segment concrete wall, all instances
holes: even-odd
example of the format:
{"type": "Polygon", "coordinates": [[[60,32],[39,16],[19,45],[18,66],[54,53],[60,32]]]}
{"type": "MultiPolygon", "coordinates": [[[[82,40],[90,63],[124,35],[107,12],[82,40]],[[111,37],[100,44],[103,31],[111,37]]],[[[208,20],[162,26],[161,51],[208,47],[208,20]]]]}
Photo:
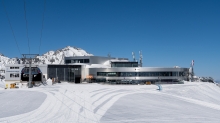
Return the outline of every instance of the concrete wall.
{"type": "MultiPolygon", "coordinates": [[[[42,73],[42,75],[46,76],[44,77],[46,78],[49,76],[47,75],[48,73],[47,74],[48,69],[48,65],[44,64],[38,66],[42,73]]],[[[43,77],[43,76],[42,76],[42,77],[43,77]]]]}
{"type": "Polygon", "coordinates": [[[9,65],[5,65],[6,70],[5,73],[5,82],[20,82],[21,75],[21,71],[24,67],[24,65],[20,64],[7,64],[9,65]],[[17,74],[20,76],[18,77],[12,77],[14,78],[10,77],[10,74],[17,74]],[[20,69],[10,69],[10,67],[17,67],[20,69]]]}

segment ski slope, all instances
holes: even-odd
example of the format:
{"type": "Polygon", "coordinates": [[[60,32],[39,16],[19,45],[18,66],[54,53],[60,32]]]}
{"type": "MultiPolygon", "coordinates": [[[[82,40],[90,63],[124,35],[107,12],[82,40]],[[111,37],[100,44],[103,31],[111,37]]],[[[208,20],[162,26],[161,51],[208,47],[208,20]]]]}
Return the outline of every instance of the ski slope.
{"type": "MultiPolygon", "coordinates": [[[[158,87],[154,85],[113,85],[91,84],[77,84],[63,83],[50,86],[42,86],[35,88],[27,89],[29,88],[2,90],[0,90],[1,97],[4,97],[4,102],[15,102],[7,105],[8,108],[12,107],[19,106],[13,110],[4,110],[5,108],[0,99],[0,109],[5,111],[0,113],[0,122],[11,123],[15,122],[18,123],[28,122],[43,123],[62,123],[66,122],[75,123],[132,123],[150,123],[154,122],[159,123],[163,122],[170,123],[183,123],[187,122],[194,123],[219,123],[220,109],[220,88],[212,83],[193,82],[195,83],[191,83],[170,85],[163,85],[163,91],[157,91],[158,87]],[[6,93],[12,95],[19,92],[18,91],[27,93],[26,98],[32,103],[17,101],[19,96],[15,98],[4,96],[6,93]],[[23,104],[27,108],[20,108],[23,104]],[[1,117],[6,113],[8,117],[1,117]],[[17,114],[12,113],[16,110],[17,114]],[[41,94],[43,96],[36,96],[41,94]]],[[[22,98],[26,94],[21,94],[22,98]]]]}

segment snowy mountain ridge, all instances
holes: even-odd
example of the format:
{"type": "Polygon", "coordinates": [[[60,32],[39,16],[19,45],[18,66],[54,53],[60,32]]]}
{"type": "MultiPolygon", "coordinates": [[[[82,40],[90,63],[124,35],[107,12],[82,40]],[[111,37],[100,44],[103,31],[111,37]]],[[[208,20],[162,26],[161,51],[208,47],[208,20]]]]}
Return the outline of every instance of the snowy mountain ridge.
{"type": "Polygon", "coordinates": [[[50,51],[46,53],[41,56],[36,57],[39,58],[39,62],[37,63],[42,64],[64,64],[64,57],[77,56],[93,56],[93,54],[90,54],[88,53],[84,50],[80,48],[68,46],[64,48],[59,50],[54,51],[50,51]]]}
{"type": "Polygon", "coordinates": [[[11,63],[12,59],[11,61],[10,58],[6,57],[2,54],[0,52],[0,70],[4,70],[5,68],[5,64],[11,63]]]}
{"type": "MultiPolygon", "coordinates": [[[[34,63],[43,64],[64,64],[64,57],[79,56],[93,56],[93,54],[88,53],[84,50],[80,48],[68,46],[66,47],[65,48],[54,51],[49,51],[42,55],[43,56],[38,56],[36,57],[40,59],[34,63]]],[[[5,65],[8,64],[15,64],[20,62],[20,63],[22,62],[27,63],[27,61],[25,62],[26,61],[21,61],[21,59],[13,58],[9,58],[0,53],[0,70],[4,70],[5,69],[5,65]]]]}

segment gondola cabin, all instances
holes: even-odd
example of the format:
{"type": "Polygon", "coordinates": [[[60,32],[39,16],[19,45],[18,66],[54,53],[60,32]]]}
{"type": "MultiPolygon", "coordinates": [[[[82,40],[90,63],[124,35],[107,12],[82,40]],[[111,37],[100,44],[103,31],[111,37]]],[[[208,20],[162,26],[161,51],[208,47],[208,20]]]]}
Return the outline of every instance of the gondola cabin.
{"type": "MultiPolygon", "coordinates": [[[[41,70],[37,67],[32,67],[31,70],[31,80],[34,81],[42,81],[42,74],[41,70]]],[[[24,67],[21,71],[21,81],[29,81],[29,67],[24,67]]]]}

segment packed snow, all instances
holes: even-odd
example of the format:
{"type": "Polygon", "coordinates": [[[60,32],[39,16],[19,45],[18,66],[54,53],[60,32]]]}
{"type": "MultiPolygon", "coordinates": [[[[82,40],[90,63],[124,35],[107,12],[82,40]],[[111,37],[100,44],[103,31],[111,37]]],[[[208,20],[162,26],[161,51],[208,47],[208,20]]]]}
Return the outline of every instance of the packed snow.
{"type": "Polygon", "coordinates": [[[0,114],[0,118],[9,117],[11,116],[23,114],[34,110],[40,106],[46,98],[47,95],[41,92],[31,91],[14,90],[10,90],[11,92],[4,91],[0,91],[1,96],[0,105],[1,105],[0,108],[1,113],[0,114]]]}
{"type": "Polygon", "coordinates": [[[2,97],[8,94],[13,95],[8,98],[4,98],[4,101],[0,100],[1,108],[0,110],[13,107],[13,109],[7,110],[0,112],[0,122],[6,122],[8,123],[15,122],[19,123],[24,122],[67,122],[76,123],[80,122],[87,123],[124,123],[122,122],[131,123],[149,123],[154,122],[159,123],[163,122],[172,123],[183,123],[187,122],[194,123],[219,123],[220,109],[220,88],[213,83],[195,82],[186,82],[185,84],[163,85],[162,84],[163,90],[158,92],[158,87],[155,85],[118,85],[96,84],[74,84],[63,82],[64,83],[59,83],[49,86],[42,86],[33,88],[9,89],[0,91],[2,97]],[[37,104],[31,104],[35,102],[25,103],[22,101],[17,101],[19,96],[29,98],[25,100],[32,100],[34,96],[37,100],[37,104]],[[19,92],[17,91],[26,92],[31,92],[32,96],[24,94],[14,94],[19,92]],[[42,93],[46,95],[46,98],[40,98],[37,93],[42,93]],[[2,102],[9,102],[6,108],[2,102]],[[27,107],[21,108],[23,104],[27,107]],[[11,116],[7,116],[4,114],[11,114],[11,116]],[[15,115],[12,111],[17,113],[15,115]]]}
{"type": "Polygon", "coordinates": [[[0,90],[5,88],[5,80],[4,79],[0,79],[0,90]]]}

